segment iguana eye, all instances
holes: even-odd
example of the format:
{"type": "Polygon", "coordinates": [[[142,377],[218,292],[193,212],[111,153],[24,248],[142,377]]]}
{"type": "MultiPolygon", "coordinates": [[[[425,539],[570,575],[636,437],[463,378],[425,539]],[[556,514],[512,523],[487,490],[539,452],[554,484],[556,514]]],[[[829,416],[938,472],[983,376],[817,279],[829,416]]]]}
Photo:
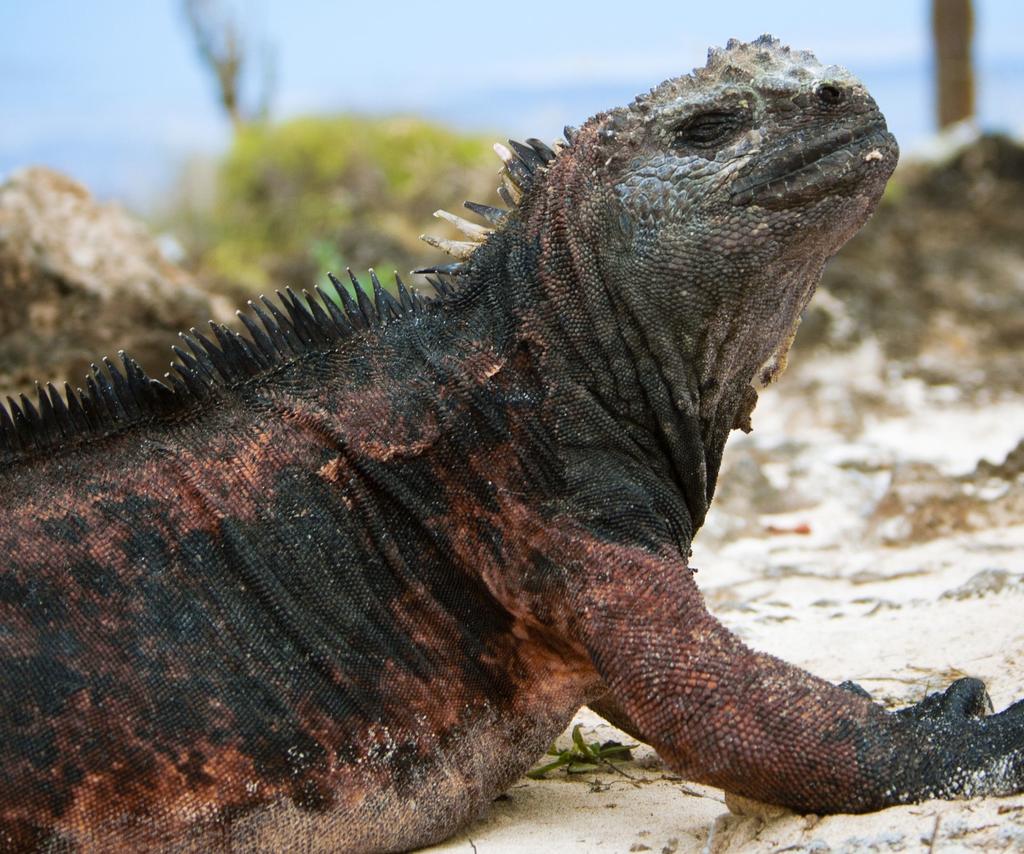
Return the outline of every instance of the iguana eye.
{"type": "Polygon", "coordinates": [[[710,111],[692,116],[680,123],[674,130],[674,145],[680,147],[706,149],[726,140],[735,134],[745,122],[743,114],[733,111],[710,111]]]}

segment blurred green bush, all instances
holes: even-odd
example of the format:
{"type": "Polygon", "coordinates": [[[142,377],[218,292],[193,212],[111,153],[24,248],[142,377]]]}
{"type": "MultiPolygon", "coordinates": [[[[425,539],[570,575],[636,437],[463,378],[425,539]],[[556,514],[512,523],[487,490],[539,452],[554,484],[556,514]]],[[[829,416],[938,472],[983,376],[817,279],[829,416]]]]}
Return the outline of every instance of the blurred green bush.
{"type": "Polygon", "coordinates": [[[437,208],[459,209],[466,198],[492,201],[499,165],[490,149],[490,138],[459,133],[416,118],[374,118],[346,115],[299,118],[278,124],[245,126],[213,173],[214,189],[205,203],[197,204],[184,189],[182,202],[170,213],[170,225],[183,242],[188,265],[211,290],[250,293],[289,285],[306,288],[330,270],[377,268],[388,284],[393,268],[402,273],[437,257],[437,252],[417,240],[422,231],[451,236],[451,231],[430,217],[437,208]]]}

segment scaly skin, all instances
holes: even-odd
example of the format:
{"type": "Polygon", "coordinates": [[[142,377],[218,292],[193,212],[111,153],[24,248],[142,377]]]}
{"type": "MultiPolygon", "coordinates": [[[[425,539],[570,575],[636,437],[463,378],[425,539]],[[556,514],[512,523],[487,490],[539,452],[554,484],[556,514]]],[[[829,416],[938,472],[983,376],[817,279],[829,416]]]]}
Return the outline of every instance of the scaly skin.
{"type": "MultiPolygon", "coordinates": [[[[905,712],[888,713],[864,696],[747,648],[707,613],[687,564],[690,542],[707,512],[727,434],[748,424],[756,396],[750,383],[781,372],[792,333],[825,263],[870,215],[896,162],[897,148],[870,96],[850,75],[765,38],[712,53],[707,68],[663,84],[626,108],[597,115],[552,162],[512,164],[526,194],[458,272],[459,291],[442,306],[268,359],[192,399],[184,392],[101,417],[86,437],[65,426],[37,440],[16,413],[0,483],[0,845],[5,850],[400,850],[447,837],[527,769],[583,702],[597,701],[685,775],[748,796],[813,812],[859,811],[926,798],[1015,792],[1024,788],[1024,703],[986,718],[984,688],[969,679],[905,712]]],[[[182,371],[197,388],[212,362],[182,371]]],[[[144,378],[118,401],[152,388],[144,378]]]]}

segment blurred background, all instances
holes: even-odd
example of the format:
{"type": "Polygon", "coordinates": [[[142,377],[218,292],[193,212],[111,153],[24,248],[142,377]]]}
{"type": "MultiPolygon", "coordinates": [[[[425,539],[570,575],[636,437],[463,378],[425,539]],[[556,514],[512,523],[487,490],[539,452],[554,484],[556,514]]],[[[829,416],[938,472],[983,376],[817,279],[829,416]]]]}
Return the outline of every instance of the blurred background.
{"type": "MultiPolygon", "coordinates": [[[[255,124],[285,125],[300,117],[407,115],[432,120],[462,135],[555,137],[565,123],[578,123],[600,109],[622,103],[661,80],[702,64],[708,46],[769,31],[795,47],[813,49],[821,60],[854,69],[875,95],[906,152],[925,146],[936,128],[934,39],[929,0],[863,0],[847,13],[832,3],[733,1],[727,4],[641,0],[628,4],[546,4],[542,13],[479,2],[362,4],[306,0],[156,0],[152,2],[45,0],[27,3],[10,0],[0,5],[0,26],[6,36],[0,66],[0,174],[36,162],[67,172],[102,199],[117,198],[148,214],[164,208],[190,161],[218,162],[236,141],[238,132],[255,124]]],[[[974,105],[971,112],[982,128],[1024,130],[1024,6],[1014,0],[976,0],[973,30],[974,105]]]]}

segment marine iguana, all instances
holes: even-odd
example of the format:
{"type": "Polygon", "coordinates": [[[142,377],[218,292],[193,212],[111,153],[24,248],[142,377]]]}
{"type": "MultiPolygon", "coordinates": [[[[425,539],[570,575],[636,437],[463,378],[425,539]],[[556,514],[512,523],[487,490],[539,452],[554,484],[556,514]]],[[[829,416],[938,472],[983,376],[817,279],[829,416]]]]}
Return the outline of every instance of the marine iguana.
{"type": "Polygon", "coordinates": [[[826,261],[869,217],[897,160],[897,147],[873,99],[849,73],[764,37],[710,52],[707,65],[588,121],[554,150],[535,140],[503,149],[506,210],[469,203],[487,227],[449,216],[471,239],[438,243],[461,260],[432,269],[440,296],[428,300],[398,284],[398,300],[380,288],[301,297],[290,292],[242,317],[248,337],[214,324],[211,339],[193,330],[164,382],[148,378],[129,357],[93,370],[85,391],[45,389],[0,411],[0,846],[5,850],[400,850],[446,838],[525,771],[586,701],[648,741],[681,775],[805,812],[864,811],[926,798],[1008,793],[1024,789],[1024,701],[987,718],[984,687],[968,679],[899,713],[747,647],[706,611],[688,564],[691,540],[705,517],[729,430],[749,428],[755,381],[768,382],[784,368],[787,346],[826,261]]]}

